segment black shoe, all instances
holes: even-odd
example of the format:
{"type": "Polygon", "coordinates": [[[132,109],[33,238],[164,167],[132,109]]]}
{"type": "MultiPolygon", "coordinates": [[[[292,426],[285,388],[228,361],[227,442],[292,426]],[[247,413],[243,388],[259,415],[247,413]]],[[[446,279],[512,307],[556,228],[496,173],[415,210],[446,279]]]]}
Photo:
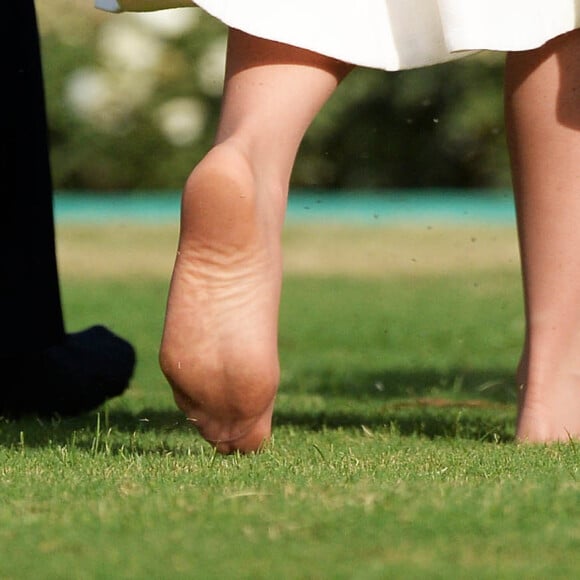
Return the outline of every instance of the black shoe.
{"type": "Polygon", "coordinates": [[[108,399],[121,395],[127,388],[135,366],[136,359],[133,347],[126,341],[102,326],[95,326],[83,331],[67,335],[63,344],[53,346],[42,352],[0,359],[2,365],[0,393],[0,414],[7,416],[19,416],[29,414],[44,416],[74,416],[96,409],[108,399]]]}

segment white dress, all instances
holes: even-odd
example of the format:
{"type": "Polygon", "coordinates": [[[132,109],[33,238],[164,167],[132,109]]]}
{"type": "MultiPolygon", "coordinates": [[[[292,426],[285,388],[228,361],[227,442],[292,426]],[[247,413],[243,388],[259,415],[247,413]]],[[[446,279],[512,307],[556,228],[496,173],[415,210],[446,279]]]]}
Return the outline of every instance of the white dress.
{"type": "MultiPolygon", "coordinates": [[[[273,0],[194,0],[197,5],[229,26],[257,36],[307,49],[357,65],[388,70],[399,70],[440,63],[479,50],[514,51],[536,48],[556,36],[580,27],[580,0],[285,0],[277,2],[273,0]]],[[[94,0],[97,8],[117,12],[154,10],[194,4],[188,0],[94,0]]]]}

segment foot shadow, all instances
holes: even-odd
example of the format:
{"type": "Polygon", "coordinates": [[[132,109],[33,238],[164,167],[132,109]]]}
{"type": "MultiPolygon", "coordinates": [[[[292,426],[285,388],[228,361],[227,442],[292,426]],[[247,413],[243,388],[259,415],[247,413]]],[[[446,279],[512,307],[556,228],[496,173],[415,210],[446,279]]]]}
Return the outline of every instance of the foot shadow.
{"type": "MultiPolygon", "coordinates": [[[[350,429],[388,429],[403,436],[456,437],[495,442],[513,441],[516,398],[511,374],[503,371],[454,369],[444,372],[428,369],[413,371],[392,369],[366,373],[341,374],[329,369],[305,377],[299,385],[283,384],[274,417],[274,427],[297,427],[311,431],[350,429]]],[[[94,450],[96,445],[107,445],[108,453],[191,453],[191,445],[181,437],[186,430],[196,439],[196,431],[179,410],[144,408],[138,412],[113,407],[109,410],[103,410],[68,419],[43,419],[28,417],[16,420],[0,419],[0,448],[42,448],[56,445],[67,446],[73,445],[82,450],[94,450]]]]}
{"type": "Polygon", "coordinates": [[[179,410],[163,410],[145,408],[141,411],[135,412],[119,409],[106,410],[102,409],[72,418],[43,418],[28,416],[17,419],[0,418],[0,447],[19,449],[31,449],[55,446],[73,446],[84,451],[96,450],[105,447],[108,453],[115,454],[126,452],[131,453],[165,453],[172,452],[180,445],[170,442],[174,434],[180,436],[185,429],[191,430],[193,436],[194,429],[179,410]],[[152,434],[156,441],[140,443],[148,434],[152,434]]]}
{"type": "Polygon", "coordinates": [[[278,405],[274,420],[276,426],[295,426],[310,430],[388,428],[392,431],[404,436],[457,437],[496,442],[514,440],[516,396],[512,373],[497,370],[456,368],[442,372],[437,370],[425,369],[415,371],[392,369],[375,372],[340,375],[332,369],[306,378],[300,385],[281,390],[282,404],[278,405]]]}

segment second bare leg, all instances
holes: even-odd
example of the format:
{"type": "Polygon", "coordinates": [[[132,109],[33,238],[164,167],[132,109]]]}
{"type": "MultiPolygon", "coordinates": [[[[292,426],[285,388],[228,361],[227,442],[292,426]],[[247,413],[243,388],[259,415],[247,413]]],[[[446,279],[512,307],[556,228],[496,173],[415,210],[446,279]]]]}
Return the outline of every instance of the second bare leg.
{"type": "Polygon", "coordinates": [[[508,55],[506,72],[506,109],[510,151],[513,171],[524,279],[526,310],[526,344],[519,371],[521,396],[516,438],[522,441],[547,442],[580,437],[580,58],[580,32],[576,31],[558,38],[538,50],[508,55]]]}
{"type": "Polygon", "coordinates": [[[160,358],[162,368],[172,387],[177,404],[198,428],[201,434],[221,452],[257,450],[270,435],[272,415],[279,376],[277,345],[277,323],[282,271],[280,240],[287,198],[288,183],[297,149],[304,133],[317,112],[350,68],[346,65],[310,52],[256,38],[232,29],[230,33],[223,109],[215,145],[192,173],[184,189],[179,247],[171,285],[160,358]]]}

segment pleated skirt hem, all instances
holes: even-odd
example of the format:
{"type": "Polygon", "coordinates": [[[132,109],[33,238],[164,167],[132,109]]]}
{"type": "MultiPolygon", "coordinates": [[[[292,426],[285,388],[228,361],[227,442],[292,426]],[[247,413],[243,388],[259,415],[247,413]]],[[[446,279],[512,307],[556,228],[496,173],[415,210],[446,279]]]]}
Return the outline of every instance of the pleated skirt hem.
{"type": "MultiPolygon", "coordinates": [[[[198,6],[228,26],[256,36],[306,49],[356,65],[392,71],[427,66],[459,58],[477,51],[518,51],[536,48],[553,38],[580,27],[580,0],[451,0],[296,0],[277,2],[273,0],[195,0],[198,6]]],[[[147,10],[183,5],[184,0],[94,0],[98,8],[115,11],[130,10],[147,10]]]]}

